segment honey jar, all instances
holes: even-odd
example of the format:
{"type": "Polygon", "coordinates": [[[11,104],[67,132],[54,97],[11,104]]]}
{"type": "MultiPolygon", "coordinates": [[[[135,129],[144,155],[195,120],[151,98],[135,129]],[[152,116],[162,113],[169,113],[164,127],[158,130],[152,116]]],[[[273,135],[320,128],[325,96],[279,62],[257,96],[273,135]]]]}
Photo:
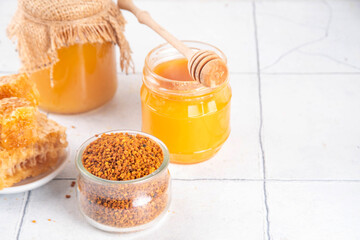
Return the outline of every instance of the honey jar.
{"type": "MultiPolygon", "coordinates": [[[[193,80],[190,76],[187,69],[187,60],[175,49],[168,44],[163,44],[150,51],[145,60],[145,65],[143,71],[143,84],[141,88],[142,124],[142,131],[151,134],[163,141],[169,149],[170,155],[170,161],[174,163],[189,164],[201,162],[209,159],[217,153],[228,137],[230,133],[230,105],[232,93],[227,79],[222,85],[212,88],[208,88],[193,80]]],[[[225,55],[217,48],[205,43],[193,41],[184,41],[188,46],[194,50],[205,49],[213,51],[226,61],[225,55]]]]}
{"type": "Polygon", "coordinates": [[[48,68],[34,72],[30,76],[30,80],[34,81],[40,94],[40,99],[39,104],[41,108],[47,111],[67,114],[84,112],[98,107],[110,100],[114,96],[117,86],[115,47],[111,42],[106,43],[95,43],[77,44],[57,50],[59,60],[52,68],[48,68]]]}
{"type": "Polygon", "coordinates": [[[21,72],[25,72],[36,85],[40,94],[39,106],[46,111],[59,113],[70,114],[84,112],[99,107],[111,99],[115,94],[117,85],[115,51],[115,45],[120,46],[120,63],[122,70],[127,70],[131,62],[130,49],[123,33],[125,21],[116,4],[110,0],[75,0],[19,0],[18,9],[8,28],[9,37],[17,41],[17,47],[22,64],[21,72]]]}

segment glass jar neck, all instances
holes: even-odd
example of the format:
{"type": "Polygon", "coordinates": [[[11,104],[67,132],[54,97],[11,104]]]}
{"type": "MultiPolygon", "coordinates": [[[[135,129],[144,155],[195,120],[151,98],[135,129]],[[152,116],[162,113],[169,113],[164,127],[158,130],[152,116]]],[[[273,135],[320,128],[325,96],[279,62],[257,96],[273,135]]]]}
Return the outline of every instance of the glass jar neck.
{"type": "MultiPolygon", "coordinates": [[[[196,81],[182,81],[166,78],[159,75],[154,71],[155,67],[162,63],[173,60],[178,59],[184,58],[184,56],[177,51],[177,50],[167,43],[159,46],[150,51],[146,57],[143,72],[143,82],[146,87],[152,91],[158,94],[164,95],[187,96],[192,97],[205,95],[219,90],[228,84],[228,79],[221,85],[214,88],[209,88],[204,86],[196,81]]],[[[195,51],[197,51],[201,49],[205,49],[213,51],[216,53],[226,62],[226,58],[224,54],[217,48],[211,45],[202,42],[192,41],[183,41],[186,45],[195,51]]]]}

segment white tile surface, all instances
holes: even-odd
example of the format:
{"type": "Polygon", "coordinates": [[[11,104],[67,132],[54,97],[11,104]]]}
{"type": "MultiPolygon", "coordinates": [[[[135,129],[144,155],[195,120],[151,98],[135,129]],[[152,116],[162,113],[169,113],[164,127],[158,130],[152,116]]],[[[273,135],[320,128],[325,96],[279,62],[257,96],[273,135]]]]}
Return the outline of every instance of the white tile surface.
{"type": "Polygon", "coordinates": [[[7,1],[0,1],[0,50],[1,54],[0,61],[0,72],[17,72],[20,66],[20,61],[18,58],[18,53],[14,50],[16,49],[15,44],[13,44],[11,40],[9,40],[6,34],[6,29],[11,20],[12,17],[17,7],[17,1],[5,0],[7,1]]]}
{"type": "Polygon", "coordinates": [[[360,84],[358,75],[348,76],[321,75],[315,76],[298,76],[294,75],[282,76],[276,76],[262,75],[263,129],[263,139],[266,163],[267,178],[284,179],[360,179],[360,129],[359,125],[360,119],[360,84]]]}
{"type": "Polygon", "coordinates": [[[287,239],[296,240],[334,240],[345,239],[350,240],[360,239],[360,205],[356,203],[360,202],[360,182],[353,183],[349,182],[325,182],[321,183],[311,182],[292,182],[288,183],[267,183],[268,195],[270,227],[271,239],[278,240],[283,240],[287,239]]]}
{"type": "Polygon", "coordinates": [[[266,163],[267,178],[284,179],[360,179],[360,129],[359,125],[360,119],[360,86],[359,75],[340,76],[330,75],[304,76],[274,76],[262,75],[263,128],[263,138],[266,163]]]}
{"type": "MultiPolygon", "coordinates": [[[[256,72],[256,60],[252,8],[251,1],[235,1],[231,0],[219,1],[159,1],[137,0],[136,3],[139,7],[150,12],[154,19],[161,25],[180,39],[203,41],[214,45],[221,49],[228,57],[229,68],[231,72],[256,72]]],[[[126,29],[126,35],[132,47],[135,66],[137,72],[141,72],[146,54],[153,48],[165,41],[147,27],[139,24],[134,16],[127,12],[123,13],[128,22],[126,29]]]]}
{"type": "MultiPolygon", "coordinates": [[[[256,62],[254,32],[252,13],[252,6],[250,1],[235,1],[231,0],[221,1],[163,1],[155,0],[151,1],[143,0],[137,0],[136,3],[139,7],[150,12],[154,19],[180,39],[204,41],[220,48],[227,55],[231,72],[256,72],[256,62]],[[225,26],[234,26],[237,30],[231,31],[225,26]]],[[[133,52],[133,56],[136,72],[141,72],[146,54],[154,47],[165,41],[155,33],[147,27],[138,23],[135,17],[130,12],[122,11],[127,22],[125,34],[129,42],[133,52]]],[[[20,68],[20,63],[17,52],[15,52],[15,45],[7,38],[5,30],[17,6],[16,1],[6,0],[0,2],[1,15],[0,18],[0,50],[3,56],[0,60],[0,71],[16,71],[20,68]]]]}
{"type": "Polygon", "coordinates": [[[25,193],[19,193],[21,194],[5,195],[0,195],[0,231],[1,239],[15,239],[17,232],[20,227],[21,218],[25,202],[24,203],[24,199],[25,193]]]}
{"type": "MultiPolygon", "coordinates": [[[[37,190],[31,191],[28,203],[24,199],[25,194],[6,196],[0,195],[0,238],[13,240],[19,232],[21,239],[92,239],[198,239],[325,240],[338,239],[355,240],[360,239],[359,183],[360,179],[360,33],[358,29],[360,22],[360,2],[344,0],[285,1],[277,0],[235,1],[198,0],[194,1],[135,0],[139,6],[151,12],[152,16],[181,39],[195,39],[211,43],[223,50],[228,57],[233,91],[231,123],[232,133],[220,152],[212,159],[204,163],[189,166],[171,165],[170,169],[173,179],[173,200],[166,218],[155,228],[144,232],[123,235],[106,233],[95,229],[85,222],[76,207],[74,188],[69,187],[72,180],[77,174],[73,163],[75,151],[85,139],[99,132],[114,129],[141,129],[141,114],[139,92],[141,81],[141,72],[145,55],[163,40],[146,27],[139,24],[131,14],[124,12],[127,21],[126,35],[131,44],[137,74],[126,76],[120,74],[118,93],[112,101],[100,109],[84,114],[67,116],[50,114],[51,118],[66,126],[71,153],[68,160],[68,165],[58,178],[71,180],[55,180],[37,190]],[[263,182],[263,168],[259,137],[260,113],[257,71],[256,42],[258,47],[260,69],[263,124],[262,141],[265,154],[266,190],[270,224],[267,226],[263,182]],[[69,199],[65,198],[66,193],[73,196],[69,199]],[[255,33],[254,19],[258,25],[255,33]],[[267,228],[271,237],[267,238],[267,228]]],[[[6,37],[5,30],[16,7],[16,1],[2,0],[0,4],[0,74],[17,71],[20,65],[14,45],[6,37]]]]}
{"type": "Polygon", "coordinates": [[[220,179],[224,178],[237,179],[260,179],[263,177],[262,172],[262,166],[261,153],[258,134],[260,121],[259,114],[258,83],[257,79],[255,75],[232,74],[231,79],[231,84],[233,93],[231,109],[231,133],[229,138],[217,155],[210,160],[196,165],[176,165],[172,164],[170,167],[171,172],[175,178],[184,178],[188,179],[199,178],[211,178],[220,179]]]}
{"type": "MultiPolygon", "coordinates": [[[[231,79],[231,84],[233,93],[231,122],[232,132],[229,138],[220,151],[214,158],[209,161],[195,165],[178,165],[172,164],[170,168],[171,172],[175,178],[184,178],[188,179],[199,178],[205,178],[258,179],[262,179],[262,165],[258,135],[259,123],[259,114],[258,83],[255,75],[232,74],[231,79]]],[[[110,103],[99,109],[92,112],[78,115],[67,115],[69,116],[49,114],[49,117],[59,122],[68,128],[67,129],[70,153],[67,166],[58,177],[75,177],[77,174],[74,163],[75,153],[82,143],[91,136],[104,131],[119,129],[126,129],[141,130],[141,115],[140,98],[141,75],[119,76],[119,88],[115,97],[110,103]]]]}
{"type": "Polygon", "coordinates": [[[257,22],[261,72],[295,72],[299,73],[306,72],[360,72],[360,33],[357,29],[360,15],[360,1],[337,1],[339,0],[325,1],[315,0],[310,3],[307,1],[256,1],[256,14],[257,22]]]}
{"type": "Polygon", "coordinates": [[[261,182],[198,181],[173,181],[173,199],[169,210],[164,220],[154,229],[139,233],[122,235],[105,233],[92,227],[86,223],[77,209],[74,194],[75,188],[70,187],[71,181],[60,180],[54,181],[39,189],[32,191],[28,205],[28,209],[20,235],[20,239],[46,239],[50,236],[54,239],[83,239],[86,235],[86,239],[175,239],[233,239],[233,236],[251,240],[263,240],[263,195],[261,182]],[[65,198],[66,193],[73,196],[69,199],[65,198]],[[31,222],[36,219],[36,223],[31,222]]]}
{"type": "Polygon", "coordinates": [[[101,132],[119,129],[141,130],[141,111],[140,98],[141,74],[129,75],[120,74],[118,77],[118,90],[115,97],[108,103],[102,107],[93,111],[87,113],[74,115],[63,115],[49,114],[49,118],[59,122],[67,128],[67,132],[70,151],[68,159],[68,164],[59,176],[60,177],[73,177],[77,176],[74,162],[75,154],[77,150],[85,140],[101,132]]]}

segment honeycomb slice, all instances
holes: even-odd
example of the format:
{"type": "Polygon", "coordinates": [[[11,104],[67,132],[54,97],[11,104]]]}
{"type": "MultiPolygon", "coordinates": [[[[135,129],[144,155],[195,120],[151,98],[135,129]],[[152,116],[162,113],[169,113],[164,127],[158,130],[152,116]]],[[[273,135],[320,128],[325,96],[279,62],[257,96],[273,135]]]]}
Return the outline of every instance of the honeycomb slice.
{"type": "Polygon", "coordinates": [[[50,169],[57,165],[58,159],[64,156],[64,148],[57,148],[59,149],[54,149],[35,156],[31,156],[31,157],[25,160],[9,169],[0,170],[0,176],[2,176],[0,179],[0,189],[6,188],[11,186],[29,177],[36,176],[46,172],[50,169]]]}
{"type": "Polygon", "coordinates": [[[33,83],[23,74],[18,74],[0,77],[0,188],[9,187],[18,182],[29,177],[38,175],[47,171],[56,165],[59,159],[64,155],[67,144],[65,130],[65,128],[50,120],[45,115],[40,113],[37,108],[38,102],[38,93],[33,83]]]}
{"type": "Polygon", "coordinates": [[[34,106],[38,105],[39,94],[35,86],[35,83],[30,80],[25,74],[12,74],[14,75],[9,75],[0,77],[0,99],[12,97],[24,98],[25,99],[32,103],[33,107],[34,106]]]}
{"type": "Polygon", "coordinates": [[[0,146],[6,149],[10,149],[14,148],[23,147],[30,145],[35,142],[38,138],[37,127],[37,118],[39,113],[37,109],[31,105],[31,103],[26,100],[13,97],[14,98],[6,98],[0,100],[0,146]]]}
{"type": "Polygon", "coordinates": [[[15,148],[10,150],[5,149],[0,147],[0,189],[11,186],[16,183],[31,176],[36,176],[47,171],[56,165],[59,158],[61,158],[64,154],[64,150],[67,145],[65,130],[66,129],[53,121],[47,118],[44,114],[38,113],[37,120],[37,126],[38,140],[32,144],[26,147],[15,148]]]}

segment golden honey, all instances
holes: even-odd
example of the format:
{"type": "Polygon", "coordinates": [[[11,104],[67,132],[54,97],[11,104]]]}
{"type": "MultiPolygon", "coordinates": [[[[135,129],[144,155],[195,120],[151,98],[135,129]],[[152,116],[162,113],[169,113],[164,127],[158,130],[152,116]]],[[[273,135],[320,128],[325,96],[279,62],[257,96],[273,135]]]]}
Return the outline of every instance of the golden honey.
{"type": "Polygon", "coordinates": [[[30,75],[30,79],[34,81],[40,94],[39,104],[42,109],[52,112],[70,114],[88,111],[96,108],[102,105],[108,101],[114,96],[117,86],[115,50],[115,45],[108,43],[95,43],[77,44],[57,50],[59,61],[53,67],[38,71],[30,75]]]}
{"type": "MultiPolygon", "coordinates": [[[[188,72],[187,65],[187,60],[178,55],[175,49],[171,55],[172,49],[167,45],[163,45],[150,52],[146,60],[141,91],[142,115],[142,130],[157,137],[165,143],[169,150],[171,162],[175,163],[186,164],[201,162],[207,160],[216,154],[228,137],[230,132],[230,102],[232,93],[228,81],[218,87],[210,89],[192,80],[188,72]]],[[[193,46],[190,44],[205,45],[203,43],[195,42],[187,42],[188,45],[193,46]]]]}

